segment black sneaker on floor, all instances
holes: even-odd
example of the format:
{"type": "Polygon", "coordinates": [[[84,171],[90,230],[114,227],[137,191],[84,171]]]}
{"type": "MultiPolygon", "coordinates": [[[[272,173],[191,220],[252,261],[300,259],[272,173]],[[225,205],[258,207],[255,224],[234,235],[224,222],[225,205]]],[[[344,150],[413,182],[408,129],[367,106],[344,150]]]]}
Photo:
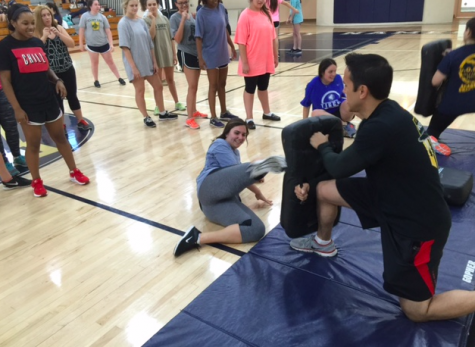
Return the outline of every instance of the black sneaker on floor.
{"type": "Polygon", "coordinates": [[[125,83],[124,79],[120,78],[118,80],[121,85],[126,85],[126,81],[125,83]]]}
{"type": "Polygon", "coordinates": [[[156,123],[152,120],[150,116],[148,116],[144,118],[144,123],[147,127],[154,128],[156,127],[156,123]]]}
{"type": "Polygon", "coordinates": [[[28,187],[31,185],[32,181],[21,177],[19,176],[13,176],[11,181],[7,182],[2,181],[3,189],[6,190],[10,190],[23,187],[28,187]]]}
{"type": "Polygon", "coordinates": [[[101,86],[98,80],[97,80],[95,81],[94,82],[94,86],[97,88],[101,88],[101,86]]]}
{"type": "Polygon", "coordinates": [[[246,121],[248,129],[251,130],[255,130],[256,128],[255,124],[253,120],[248,120],[250,121],[246,121]]]}
{"type": "Polygon", "coordinates": [[[187,231],[186,231],[184,235],[177,244],[174,250],[174,256],[177,257],[181,255],[186,252],[195,248],[199,248],[198,239],[199,234],[201,233],[198,229],[193,226],[187,231]]]}
{"type": "Polygon", "coordinates": [[[287,164],[285,158],[281,156],[271,156],[261,161],[257,161],[250,164],[247,170],[250,174],[250,178],[258,178],[270,172],[279,173],[285,171],[287,167],[287,164]]]}
{"type": "Polygon", "coordinates": [[[263,114],[262,118],[265,120],[278,121],[282,120],[281,119],[281,118],[273,113],[268,114],[270,115],[263,114]]]}
{"type": "Polygon", "coordinates": [[[220,120],[225,121],[225,122],[230,121],[230,120],[239,118],[238,116],[234,115],[228,111],[227,111],[219,116],[220,120]]]}
{"type": "Polygon", "coordinates": [[[160,114],[158,115],[159,117],[159,121],[164,121],[175,120],[179,117],[176,114],[170,113],[167,111],[166,112],[164,115],[160,114]]]}

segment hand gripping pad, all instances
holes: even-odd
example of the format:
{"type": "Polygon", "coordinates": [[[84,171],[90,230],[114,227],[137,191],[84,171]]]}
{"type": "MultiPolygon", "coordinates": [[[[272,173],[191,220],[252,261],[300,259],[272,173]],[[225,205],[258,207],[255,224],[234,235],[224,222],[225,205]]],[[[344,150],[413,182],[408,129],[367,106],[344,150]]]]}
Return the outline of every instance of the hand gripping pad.
{"type": "MultiPolygon", "coordinates": [[[[298,121],[284,128],[282,132],[282,141],[288,167],[284,176],[281,216],[281,224],[288,236],[294,238],[308,234],[317,230],[318,222],[317,214],[316,187],[320,181],[333,179],[325,170],[320,153],[310,145],[310,138],[316,132],[321,132],[329,135],[329,140],[336,153],[341,152],[343,145],[343,133],[341,119],[330,115],[326,116],[313,117],[298,121]],[[309,198],[302,204],[297,198],[294,192],[295,186],[304,183],[310,183],[309,198]]],[[[335,223],[338,223],[339,215],[335,223]]]]}

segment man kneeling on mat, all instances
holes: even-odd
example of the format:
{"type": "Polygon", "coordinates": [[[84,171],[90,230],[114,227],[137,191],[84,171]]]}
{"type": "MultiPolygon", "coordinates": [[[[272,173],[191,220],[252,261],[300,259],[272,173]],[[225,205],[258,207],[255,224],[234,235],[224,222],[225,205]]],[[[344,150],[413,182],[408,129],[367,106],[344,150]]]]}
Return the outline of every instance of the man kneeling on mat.
{"type": "MultiPolygon", "coordinates": [[[[332,228],[340,206],[352,208],[357,214],[364,229],[381,226],[381,236],[384,266],[384,290],[399,297],[402,309],[409,319],[417,322],[455,318],[475,311],[475,292],[457,290],[435,295],[438,267],[451,226],[451,215],[443,196],[443,192],[439,177],[437,159],[428,137],[420,123],[394,101],[388,99],[394,71],[386,59],[378,55],[349,54],[345,58],[347,66],[344,74],[345,92],[351,112],[358,112],[363,120],[359,128],[358,135],[352,145],[339,154],[334,152],[325,135],[316,132],[311,139],[311,145],[320,151],[325,168],[336,180],[324,181],[318,184],[317,189],[319,225],[315,237],[304,237],[292,240],[290,246],[298,251],[313,252],[326,257],[336,256],[337,250],[331,238],[332,228]],[[365,169],[367,177],[349,177],[365,169]]],[[[294,188],[296,195],[302,202],[307,199],[309,188],[308,184],[294,188]]]]}

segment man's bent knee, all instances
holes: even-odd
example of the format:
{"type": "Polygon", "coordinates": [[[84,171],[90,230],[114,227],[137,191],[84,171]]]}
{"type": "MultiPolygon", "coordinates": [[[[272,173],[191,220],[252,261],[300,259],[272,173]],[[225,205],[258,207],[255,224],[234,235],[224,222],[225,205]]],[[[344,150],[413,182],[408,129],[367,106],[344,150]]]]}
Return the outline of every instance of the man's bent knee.
{"type": "Polygon", "coordinates": [[[428,311],[429,306],[431,299],[421,302],[417,302],[406,299],[400,298],[400,304],[403,311],[407,318],[414,322],[420,323],[429,321],[430,319],[428,311]]]}

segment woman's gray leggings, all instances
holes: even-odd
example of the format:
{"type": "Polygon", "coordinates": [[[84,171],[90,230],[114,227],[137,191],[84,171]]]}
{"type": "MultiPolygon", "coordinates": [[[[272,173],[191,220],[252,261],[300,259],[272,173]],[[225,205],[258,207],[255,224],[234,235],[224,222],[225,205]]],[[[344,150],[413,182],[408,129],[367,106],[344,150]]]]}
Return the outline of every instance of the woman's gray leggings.
{"type": "Polygon", "coordinates": [[[213,172],[204,179],[198,192],[198,198],[205,216],[211,221],[226,227],[235,224],[239,224],[243,243],[258,241],[265,235],[265,227],[263,223],[255,213],[241,202],[238,194],[247,187],[257,182],[251,178],[247,171],[250,163],[245,163],[237,165],[223,168],[213,172]]]}

